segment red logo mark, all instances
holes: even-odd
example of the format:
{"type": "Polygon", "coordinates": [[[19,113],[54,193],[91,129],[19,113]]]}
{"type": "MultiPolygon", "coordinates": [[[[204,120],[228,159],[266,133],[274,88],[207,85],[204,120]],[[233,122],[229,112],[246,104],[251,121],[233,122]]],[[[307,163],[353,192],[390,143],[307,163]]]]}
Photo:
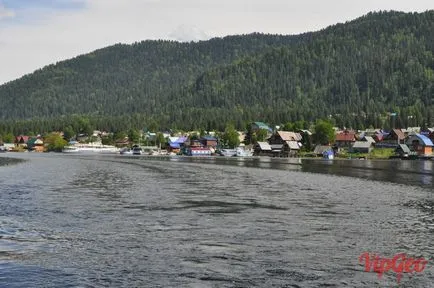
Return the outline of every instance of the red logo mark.
{"type": "Polygon", "coordinates": [[[381,257],[375,254],[371,254],[365,251],[359,258],[359,262],[363,264],[364,263],[365,268],[365,272],[376,272],[379,279],[381,279],[383,274],[391,270],[393,270],[397,275],[397,279],[398,285],[402,277],[402,272],[409,273],[418,273],[422,272],[425,268],[428,261],[423,258],[416,259],[409,257],[404,253],[397,254],[391,259],[381,257]]]}

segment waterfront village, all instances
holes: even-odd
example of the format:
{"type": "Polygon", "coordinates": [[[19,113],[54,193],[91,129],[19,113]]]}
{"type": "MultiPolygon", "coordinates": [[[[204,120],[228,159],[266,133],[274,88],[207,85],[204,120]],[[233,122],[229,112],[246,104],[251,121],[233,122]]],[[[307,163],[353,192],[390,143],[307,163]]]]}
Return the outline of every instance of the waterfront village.
{"type": "Polygon", "coordinates": [[[273,128],[262,122],[254,122],[249,125],[250,130],[242,132],[234,130],[235,140],[228,139],[224,133],[191,131],[174,133],[142,131],[136,139],[130,139],[127,135],[108,144],[104,139],[113,138],[113,133],[101,131],[94,131],[91,135],[82,133],[75,135],[69,139],[64,139],[64,132],[53,132],[45,136],[41,135],[34,136],[22,135],[14,136],[13,143],[0,139],[0,152],[47,152],[52,151],[65,152],[65,148],[90,147],[114,147],[118,153],[139,147],[143,154],[156,155],[174,155],[207,156],[215,155],[230,156],[304,157],[321,157],[331,159],[335,158],[380,159],[398,158],[405,159],[433,159],[434,128],[410,127],[406,129],[391,129],[387,131],[382,129],[369,129],[358,131],[333,127],[333,137],[320,141],[316,135],[307,129],[298,129],[294,131],[286,131],[277,126],[273,128]],[[242,149],[243,154],[237,154],[237,149],[242,149]]]}

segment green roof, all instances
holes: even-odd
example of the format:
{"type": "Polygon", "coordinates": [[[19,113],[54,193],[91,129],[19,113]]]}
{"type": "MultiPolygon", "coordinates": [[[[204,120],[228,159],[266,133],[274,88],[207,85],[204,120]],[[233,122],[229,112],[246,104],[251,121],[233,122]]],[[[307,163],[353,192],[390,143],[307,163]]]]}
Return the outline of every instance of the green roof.
{"type": "Polygon", "coordinates": [[[270,127],[266,124],[262,122],[255,122],[253,123],[261,129],[270,129],[270,127]]]}

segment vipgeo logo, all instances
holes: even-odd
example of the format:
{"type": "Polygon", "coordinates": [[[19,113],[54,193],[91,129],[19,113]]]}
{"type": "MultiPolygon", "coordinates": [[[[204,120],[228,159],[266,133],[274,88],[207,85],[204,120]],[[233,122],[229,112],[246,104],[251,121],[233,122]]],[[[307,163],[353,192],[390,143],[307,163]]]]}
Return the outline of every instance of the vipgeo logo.
{"type": "Polygon", "coordinates": [[[419,259],[409,257],[404,253],[397,254],[392,258],[385,258],[378,255],[366,252],[359,257],[359,263],[364,264],[365,268],[365,272],[376,272],[379,279],[381,279],[383,274],[391,270],[397,274],[397,279],[398,285],[402,277],[402,273],[421,273],[425,268],[428,262],[429,261],[422,258],[417,258],[419,259]]]}

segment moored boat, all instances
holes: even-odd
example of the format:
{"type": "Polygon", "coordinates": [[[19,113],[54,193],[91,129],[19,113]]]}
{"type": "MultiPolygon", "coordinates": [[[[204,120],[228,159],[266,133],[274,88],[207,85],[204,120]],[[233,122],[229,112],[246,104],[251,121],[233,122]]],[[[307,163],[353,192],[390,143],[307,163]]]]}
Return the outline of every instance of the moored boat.
{"type": "Polygon", "coordinates": [[[232,157],[237,155],[237,150],[233,149],[221,149],[219,154],[222,156],[228,157],[232,157]]]}
{"type": "Polygon", "coordinates": [[[97,144],[72,144],[74,145],[69,145],[64,147],[62,151],[62,152],[67,153],[119,153],[119,148],[115,147],[116,146],[97,144]]]}
{"type": "Polygon", "coordinates": [[[239,157],[249,157],[253,156],[253,151],[244,149],[243,147],[237,147],[236,152],[236,156],[239,157]]]}

